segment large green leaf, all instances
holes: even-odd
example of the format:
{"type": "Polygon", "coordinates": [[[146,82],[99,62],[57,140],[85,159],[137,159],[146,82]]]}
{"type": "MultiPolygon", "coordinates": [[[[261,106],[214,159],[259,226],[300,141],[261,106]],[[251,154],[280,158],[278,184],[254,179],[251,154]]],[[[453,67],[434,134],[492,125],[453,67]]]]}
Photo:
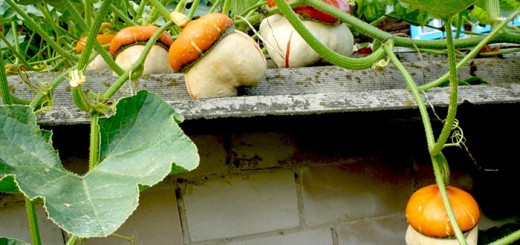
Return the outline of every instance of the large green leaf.
{"type": "Polygon", "coordinates": [[[436,17],[446,21],[450,17],[466,9],[470,6],[474,4],[478,0],[444,0],[440,1],[426,0],[400,0],[400,1],[408,4],[419,9],[426,11],[430,13],[436,17]]]}
{"type": "Polygon", "coordinates": [[[235,17],[241,14],[243,14],[243,11],[258,3],[258,0],[243,0],[239,1],[231,1],[231,3],[229,8],[231,13],[231,17],[235,17]]]}
{"type": "Polygon", "coordinates": [[[64,169],[49,139],[42,134],[30,107],[17,105],[0,107],[0,180],[7,176],[13,176],[21,191],[30,199],[41,197],[50,219],[66,231],[79,237],[103,237],[109,235],[122,225],[138,205],[139,185],[151,186],[161,181],[171,172],[173,162],[176,165],[174,169],[192,170],[198,165],[199,159],[196,146],[183,132],[174,119],[175,111],[157,95],[142,90],[134,96],[120,100],[117,104],[115,115],[99,120],[101,143],[100,163],[82,177],[64,169]]]}

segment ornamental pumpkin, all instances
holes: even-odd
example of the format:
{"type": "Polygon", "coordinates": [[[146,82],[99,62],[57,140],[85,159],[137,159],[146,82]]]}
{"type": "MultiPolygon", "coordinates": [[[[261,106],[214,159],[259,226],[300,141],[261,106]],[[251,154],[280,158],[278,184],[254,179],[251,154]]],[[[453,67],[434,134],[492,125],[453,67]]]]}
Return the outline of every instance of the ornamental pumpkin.
{"type": "MultiPolygon", "coordinates": [[[[312,65],[318,62],[327,62],[303,39],[289,22],[283,15],[275,14],[263,19],[259,28],[259,33],[262,37],[268,54],[278,67],[283,68],[300,67],[304,67],[312,65]]],[[[353,52],[354,42],[354,38],[352,33],[345,23],[335,24],[335,25],[306,20],[302,20],[303,23],[310,32],[322,43],[337,53],[346,56],[351,56],[353,52]]]]}
{"type": "MultiPolygon", "coordinates": [[[[262,20],[259,29],[259,33],[263,40],[268,54],[278,67],[303,67],[312,65],[318,62],[327,62],[315,51],[306,42],[283,15],[279,14],[274,14],[262,20]]],[[[310,6],[299,6],[292,9],[300,16],[304,25],[316,38],[320,42],[338,54],[345,56],[351,56],[353,51],[354,43],[354,39],[352,33],[345,23],[341,23],[337,18],[326,14],[310,6]]],[[[346,13],[350,13],[350,8],[348,2],[344,0],[321,0],[324,2],[337,8],[346,13]]],[[[270,7],[275,6],[275,2],[271,0],[266,3],[270,7]]]]}
{"type": "MultiPolygon", "coordinates": [[[[412,194],[406,206],[406,217],[409,224],[418,232],[427,236],[441,238],[454,236],[454,231],[450,222],[445,208],[442,199],[440,191],[437,185],[433,184],[421,188],[412,194]]],[[[479,207],[473,196],[463,190],[453,186],[448,186],[446,190],[450,204],[459,227],[463,233],[471,230],[478,225],[480,217],[479,207]]]]}
{"type": "MultiPolygon", "coordinates": [[[[109,67],[101,55],[98,54],[92,61],[88,64],[87,69],[98,70],[109,69],[109,67]]],[[[116,34],[108,33],[101,33],[96,36],[96,40],[102,45],[110,44],[115,35],[116,34]]],[[[84,36],[77,42],[76,47],[76,52],[80,54],[83,50],[87,40],[87,36],[84,36]]]]}
{"type": "Polygon", "coordinates": [[[234,29],[232,18],[220,13],[211,13],[204,15],[197,19],[191,20],[177,12],[172,12],[171,19],[183,29],[169,49],[169,61],[173,71],[185,73],[185,81],[189,95],[194,99],[236,96],[238,87],[254,87],[264,78],[267,68],[266,60],[259,46],[249,35],[234,29]]]}
{"type": "MultiPolygon", "coordinates": [[[[147,26],[129,26],[121,29],[111,41],[109,49],[111,55],[113,55],[117,64],[124,70],[130,69],[144,50],[147,42],[159,28],[158,26],[149,25],[147,26]]],[[[173,41],[172,37],[169,33],[165,32],[160,34],[158,39],[148,54],[143,65],[143,75],[166,73],[171,73],[173,72],[168,62],[168,50],[173,41]]]]}

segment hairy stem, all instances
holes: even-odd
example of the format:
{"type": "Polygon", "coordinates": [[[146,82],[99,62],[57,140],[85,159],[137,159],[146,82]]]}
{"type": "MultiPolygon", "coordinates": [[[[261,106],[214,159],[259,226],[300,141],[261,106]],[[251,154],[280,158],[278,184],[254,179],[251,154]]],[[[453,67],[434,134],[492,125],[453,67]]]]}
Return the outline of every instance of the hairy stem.
{"type": "Polygon", "coordinates": [[[88,64],[91,51],[94,45],[97,44],[101,45],[97,42],[96,37],[98,33],[99,28],[105,17],[108,13],[112,0],[106,0],[101,3],[100,9],[96,17],[93,25],[91,28],[87,37],[87,41],[81,55],[79,60],[78,69],[82,71],[85,70],[88,64]]]}
{"type": "Polygon", "coordinates": [[[194,17],[197,7],[198,8],[200,1],[201,0],[195,0],[193,1],[188,14],[188,18],[191,19],[194,17]]]}
{"type": "Polygon", "coordinates": [[[99,120],[99,113],[97,112],[93,112],[92,114],[91,112],[90,133],[90,137],[89,158],[89,170],[91,170],[98,164],[99,156],[99,143],[100,145],[99,138],[99,133],[100,135],[98,122],[99,120]]]}
{"type": "Polygon", "coordinates": [[[232,0],[224,0],[224,1],[221,13],[225,15],[228,15],[229,16],[231,1],[232,0]]]}
{"type": "Polygon", "coordinates": [[[499,0],[485,0],[485,4],[484,8],[489,15],[490,19],[490,25],[493,27],[491,28],[495,28],[499,25],[500,21],[500,17],[501,17],[499,0]]]}
{"type": "Polygon", "coordinates": [[[455,53],[455,49],[453,44],[453,40],[451,26],[452,21],[454,17],[449,17],[445,24],[445,30],[447,42],[448,54],[449,76],[449,80],[450,96],[447,115],[440,135],[436,142],[433,146],[430,146],[430,155],[435,156],[440,153],[444,146],[447,140],[451,133],[456,115],[458,99],[458,78],[456,64],[455,53]]]}
{"type": "MultiPolygon", "coordinates": [[[[383,44],[383,47],[390,59],[403,76],[414,98],[419,109],[424,128],[428,146],[429,148],[435,144],[433,132],[426,106],[415,83],[414,82],[412,77],[394,53],[390,46],[383,44]]],[[[455,220],[453,212],[450,205],[446,191],[446,185],[449,178],[449,170],[446,159],[442,153],[440,153],[435,156],[431,156],[431,160],[433,166],[436,183],[438,186],[451,223],[457,235],[462,234],[455,220]]]]}
{"type": "Polygon", "coordinates": [[[34,203],[28,198],[26,196],[25,199],[26,212],[28,220],[32,243],[34,245],[41,245],[41,241],[38,223],[37,220],[36,212],[34,203]]]}
{"type": "MultiPolygon", "coordinates": [[[[170,19],[170,11],[161,3],[157,0],[148,0],[149,3],[156,8],[159,13],[164,19],[167,23],[170,19]]],[[[172,26],[170,29],[172,36],[175,35],[179,34],[181,30],[178,26],[172,26]]],[[[178,6],[181,4],[180,2],[178,6]]]]}
{"type": "Polygon", "coordinates": [[[4,105],[8,105],[12,103],[11,98],[11,94],[9,89],[9,85],[7,79],[4,66],[5,67],[3,59],[2,49],[0,49],[0,95],[2,96],[2,100],[4,105]]]}
{"type": "Polygon", "coordinates": [[[442,153],[440,153],[435,156],[431,156],[432,164],[434,172],[435,180],[440,192],[443,203],[445,208],[450,222],[460,245],[467,245],[467,243],[462,232],[459,227],[452,209],[449,200],[446,190],[447,190],[448,184],[447,180],[449,177],[449,173],[444,172],[449,170],[447,161],[445,157],[442,153]]]}
{"type": "Polygon", "coordinates": [[[85,19],[87,26],[91,26],[92,22],[92,4],[90,0],[83,0],[84,10],[85,15],[85,19]]]}

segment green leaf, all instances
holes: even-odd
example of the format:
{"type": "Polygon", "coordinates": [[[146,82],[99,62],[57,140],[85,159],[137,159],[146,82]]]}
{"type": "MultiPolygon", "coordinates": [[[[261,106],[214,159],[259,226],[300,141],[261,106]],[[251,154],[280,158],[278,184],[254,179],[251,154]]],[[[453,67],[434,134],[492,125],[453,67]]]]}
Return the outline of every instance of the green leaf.
{"type": "Polygon", "coordinates": [[[482,8],[478,6],[475,6],[471,11],[469,17],[470,20],[474,20],[478,21],[479,25],[481,25],[483,26],[490,23],[490,17],[487,11],[486,11],[482,8]]]}
{"type": "Polygon", "coordinates": [[[258,0],[242,0],[240,1],[231,1],[230,8],[231,13],[231,17],[234,17],[239,15],[248,8],[253,5],[258,3],[258,0]]]}
{"type": "Polygon", "coordinates": [[[385,14],[386,10],[386,0],[356,0],[357,8],[357,16],[362,17],[364,17],[365,20],[369,22],[373,21],[377,19],[381,16],[385,14]]]}
{"type": "Polygon", "coordinates": [[[14,177],[12,176],[8,176],[0,180],[0,192],[9,193],[19,193],[19,190],[14,180],[14,177]]]}
{"type": "Polygon", "coordinates": [[[30,245],[30,243],[26,243],[26,242],[15,239],[9,238],[0,237],[0,245],[30,245]]]}
{"type": "Polygon", "coordinates": [[[426,11],[422,10],[412,7],[407,4],[400,2],[396,2],[393,11],[388,14],[391,17],[402,20],[406,21],[408,23],[418,26],[423,26],[430,22],[430,21],[435,18],[426,11]]]}
{"type": "Polygon", "coordinates": [[[430,13],[436,17],[442,20],[446,20],[450,17],[466,9],[470,6],[474,4],[477,0],[446,0],[442,1],[422,0],[399,0],[419,9],[421,9],[430,13]]]}
{"type": "Polygon", "coordinates": [[[499,2],[501,10],[506,11],[513,11],[519,8],[520,6],[520,1],[518,0],[500,0],[499,2]]]}
{"type": "Polygon", "coordinates": [[[115,115],[99,120],[101,144],[100,162],[96,167],[83,176],[79,176],[64,169],[60,162],[57,152],[52,146],[48,138],[44,137],[36,122],[36,118],[30,107],[17,105],[0,107],[0,180],[8,176],[13,176],[21,190],[29,199],[42,198],[49,218],[66,231],[79,237],[104,237],[109,235],[122,225],[137,207],[139,195],[139,185],[151,186],[163,180],[171,171],[172,163],[187,170],[191,170],[197,167],[199,159],[195,144],[184,134],[174,119],[174,110],[160,97],[146,91],[140,91],[134,96],[122,99],[117,103],[115,115]]]}

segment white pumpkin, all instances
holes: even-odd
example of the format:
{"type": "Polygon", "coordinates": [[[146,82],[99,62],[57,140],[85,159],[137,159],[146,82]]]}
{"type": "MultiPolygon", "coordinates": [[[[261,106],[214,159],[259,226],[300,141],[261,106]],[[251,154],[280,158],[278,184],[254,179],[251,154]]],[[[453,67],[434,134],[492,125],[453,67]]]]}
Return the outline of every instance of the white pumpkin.
{"type": "MultiPolygon", "coordinates": [[[[142,75],[159,74],[174,73],[168,62],[168,50],[163,47],[159,45],[153,45],[144,62],[143,67],[143,71],[142,75]]],[[[126,47],[115,56],[115,62],[125,71],[131,68],[134,63],[136,63],[140,56],[144,51],[146,45],[137,44],[127,47],[126,47]]]]}
{"type": "MultiPolygon", "coordinates": [[[[430,237],[422,234],[417,231],[409,225],[406,231],[405,239],[406,245],[458,245],[459,243],[456,238],[442,238],[430,237]]],[[[470,245],[478,245],[478,226],[476,226],[465,234],[466,242],[470,245]]]]}
{"type": "MultiPolygon", "coordinates": [[[[263,19],[260,25],[259,33],[263,40],[268,54],[278,67],[303,67],[312,65],[320,61],[327,62],[318,53],[313,50],[297,32],[283,15],[276,14],[263,19]]],[[[351,56],[353,51],[354,43],[353,35],[345,23],[335,24],[327,24],[308,20],[304,20],[303,23],[316,38],[325,45],[337,53],[346,56],[351,56]]]]}
{"type": "Polygon", "coordinates": [[[192,98],[205,98],[235,96],[237,95],[237,87],[245,86],[250,87],[256,86],[264,77],[267,69],[266,60],[258,44],[249,36],[242,32],[235,30],[234,32],[227,35],[221,40],[186,72],[185,79],[186,85],[189,93],[192,98]]]}

